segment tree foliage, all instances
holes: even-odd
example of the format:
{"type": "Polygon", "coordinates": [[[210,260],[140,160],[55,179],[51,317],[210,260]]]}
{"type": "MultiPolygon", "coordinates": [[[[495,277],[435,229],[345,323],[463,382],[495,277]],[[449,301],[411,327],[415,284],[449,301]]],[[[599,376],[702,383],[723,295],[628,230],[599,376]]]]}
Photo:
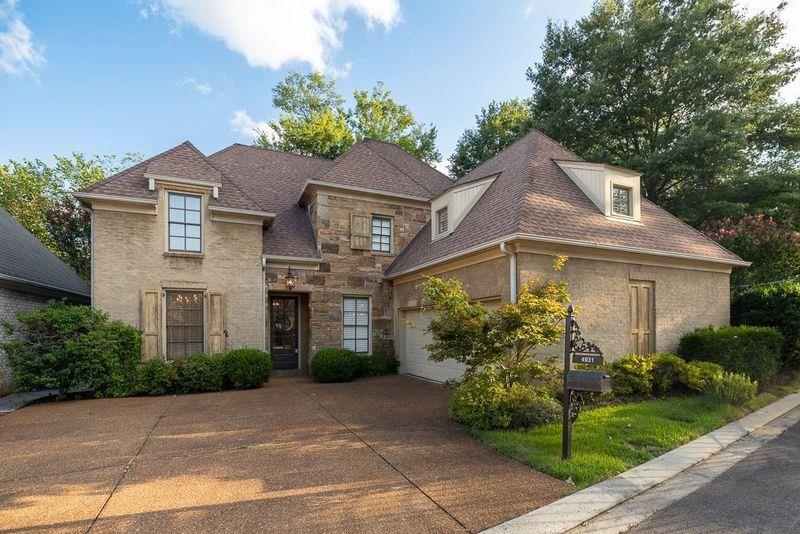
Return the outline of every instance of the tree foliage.
{"type": "Polygon", "coordinates": [[[356,141],[368,137],[396,144],[427,163],[434,163],[442,159],[436,144],[436,127],[417,122],[407,106],[397,103],[382,82],[378,82],[371,91],[356,90],[353,95],[355,106],[349,109],[345,107],[345,98],[338,92],[335,82],[318,73],[303,74],[292,72],[272,89],[272,103],[279,113],[279,118],[269,123],[270,131],[260,131],[255,142],[256,146],[307,155],[332,159],[343,153],[356,141]]]}
{"type": "MultiPolygon", "coordinates": [[[[798,69],[798,50],[780,47],[785,28],[777,11],[745,17],[732,0],[610,0],[596,3],[589,14],[571,25],[548,22],[542,60],[526,73],[533,86],[533,115],[538,128],[588,159],[643,170],[642,189],[647,198],[691,218],[706,219],[704,203],[708,194],[732,181],[760,180],[775,162],[786,162],[795,170],[800,139],[800,103],[781,103],[778,91],[793,79],[798,69]]],[[[777,188],[788,192],[789,186],[784,183],[777,188]]]]}
{"type": "Polygon", "coordinates": [[[85,279],[89,278],[90,225],[88,215],[82,211],[70,192],[86,187],[142,159],[138,154],[128,154],[119,158],[115,156],[87,156],[77,153],[67,157],[55,156],[55,164],[48,164],[38,159],[30,160],[10,161],[4,165],[0,165],[0,205],[53,252],[85,279]]]}
{"type": "Polygon", "coordinates": [[[533,127],[533,123],[530,106],[530,102],[517,99],[499,102],[493,101],[475,117],[475,127],[465,130],[459,139],[453,153],[450,157],[448,167],[451,175],[458,178],[463,176],[483,162],[490,158],[530,131],[533,127]]]}

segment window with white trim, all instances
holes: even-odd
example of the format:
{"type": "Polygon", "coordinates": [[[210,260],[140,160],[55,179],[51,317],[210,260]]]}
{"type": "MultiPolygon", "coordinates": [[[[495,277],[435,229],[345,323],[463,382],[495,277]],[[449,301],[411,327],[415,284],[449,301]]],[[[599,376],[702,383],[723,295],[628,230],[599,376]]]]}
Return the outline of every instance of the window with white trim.
{"type": "Polygon", "coordinates": [[[617,215],[632,216],[632,192],[631,188],[614,184],[612,187],[612,214],[617,215]]]}
{"type": "Polygon", "coordinates": [[[200,291],[182,290],[184,291],[166,291],[166,359],[170,360],[187,357],[204,351],[204,293],[200,291]]]}
{"type": "Polygon", "coordinates": [[[392,226],[392,218],[384,217],[372,216],[372,251],[385,252],[391,252],[392,226]]]}
{"type": "Polygon", "coordinates": [[[169,193],[169,224],[168,235],[170,251],[201,253],[201,197],[176,193],[169,193]]]}
{"type": "Polygon", "coordinates": [[[436,212],[437,236],[448,232],[448,209],[446,206],[436,212]]]}
{"type": "Polygon", "coordinates": [[[370,347],[370,301],[369,297],[343,297],[343,334],[342,338],[343,348],[359,353],[369,353],[370,347]]]}

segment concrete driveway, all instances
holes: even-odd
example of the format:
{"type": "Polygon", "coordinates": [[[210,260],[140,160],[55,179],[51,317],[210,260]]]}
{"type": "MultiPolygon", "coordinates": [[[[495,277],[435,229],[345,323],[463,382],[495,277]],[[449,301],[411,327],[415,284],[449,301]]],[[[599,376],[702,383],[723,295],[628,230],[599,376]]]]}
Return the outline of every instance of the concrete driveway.
{"type": "Polygon", "coordinates": [[[321,532],[346,531],[420,532],[479,531],[562,497],[567,485],[511,460],[475,440],[445,417],[449,392],[441,386],[402,376],[363,379],[349,384],[320,385],[303,378],[275,378],[259,390],[170,397],[89,400],[33,405],[0,418],[0,530],[85,532],[128,531],[246,531],[321,532]]]}

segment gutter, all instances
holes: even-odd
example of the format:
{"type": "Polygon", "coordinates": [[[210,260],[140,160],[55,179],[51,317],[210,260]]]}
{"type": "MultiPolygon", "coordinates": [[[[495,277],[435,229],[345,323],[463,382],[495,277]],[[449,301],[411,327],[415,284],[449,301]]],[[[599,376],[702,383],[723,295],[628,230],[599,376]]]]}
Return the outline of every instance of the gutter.
{"type": "Polygon", "coordinates": [[[509,268],[510,292],[510,297],[511,303],[516,303],[518,295],[518,284],[517,261],[517,256],[516,252],[508,247],[506,241],[500,242],[500,248],[501,252],[510,258],[509,268]]]}

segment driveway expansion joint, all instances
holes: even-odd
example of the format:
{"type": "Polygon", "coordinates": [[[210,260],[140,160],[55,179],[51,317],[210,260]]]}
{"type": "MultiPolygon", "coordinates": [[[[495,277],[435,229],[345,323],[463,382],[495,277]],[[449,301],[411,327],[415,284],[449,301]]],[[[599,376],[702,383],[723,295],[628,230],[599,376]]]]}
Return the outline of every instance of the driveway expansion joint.
{"type": "Polygon", "coordinates": [[[156,428],[172,406],[177,398],[177,394],[173,396],[166,408],[163,410],[147,433],[142,443],[136,452],[125,465],[120,476],[102,505],[100,509],[86,529],[86,534],[90,532],[110,501],[116,491],[134,464],[136,459],[152,436],[156,428]]]}
{"type": "Polygon", "coordinates": [[[332,418],[365,446],[411,485],[440,510],[448,516],[462,528],[467,532],[472,533],[472,531],[461,521],[439,503],[431,496],[384,456],[343,421],[334,414],[328,408],[312,395],[310,395],[296,384],[291,384],[305,396],[328,414],[332,418]]]}

